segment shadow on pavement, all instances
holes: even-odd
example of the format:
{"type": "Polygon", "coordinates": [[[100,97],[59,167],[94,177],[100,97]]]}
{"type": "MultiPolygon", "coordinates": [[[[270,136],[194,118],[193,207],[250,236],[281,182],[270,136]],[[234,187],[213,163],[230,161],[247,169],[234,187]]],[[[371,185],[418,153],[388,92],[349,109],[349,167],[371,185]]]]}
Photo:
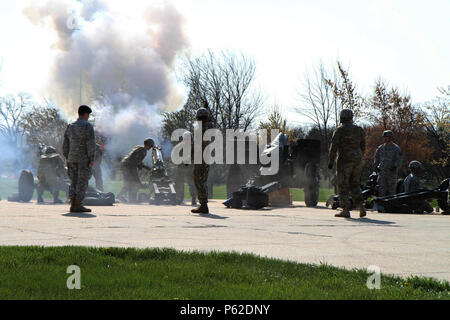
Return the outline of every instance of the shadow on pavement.
{"type": "Polygon", "coordinates": [[[230,217],[225,217],[213,214],[198,214],[198,215],[196,214],[197,217],[213,219],[227,219],[230,217]]]}
{"type": "Polygon", "coordinates": [[[376,220],[368,218],[345,218],[353,222],[366,223],[373,224],[386,225],[390,225],[395,224],[395,222],[389,221],[380,220],[376,220]]]}
{"type": "Polygon", "coordinates": [[[92,214],[86,213],[67,213],[62,215],[68,217],[83,218],[94,218],[97,216],[92,214]]]}

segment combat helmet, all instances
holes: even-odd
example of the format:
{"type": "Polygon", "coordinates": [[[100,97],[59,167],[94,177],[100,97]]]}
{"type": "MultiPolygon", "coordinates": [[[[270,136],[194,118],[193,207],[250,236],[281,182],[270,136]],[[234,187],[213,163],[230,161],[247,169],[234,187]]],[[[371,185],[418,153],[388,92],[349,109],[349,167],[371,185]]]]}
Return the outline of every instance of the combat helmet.
{"type": "Polygon", "coordinates": [[[204,108],[199,108],[196,113],[196,119],[200,121],[205,121],[209,120],[210,116],[208,109],[204,108]]]}
{"type": "Polygon", "coordinates": [[[354,114],[352,110],[350,109],[343,109],[340,113],[340,122],[343,123],[348,122],[352,122],[354,114]]]}
{"type": "Polygon", "coordinates": [[[56,147],[55,149],[53,146],[47,146],[45,152],[46,155],[57,153],[56,147]]]}
{"type": "Polygon", "coordinates": [[[148,138],[144,140],[144,145],[146,146],[150,146],[150,148],[154,147],[155,144],[153,140],[154,139],[148,138]]]}
{"type": "Polygon", "coordinates": [[[414,160],[409,163],[408,167],[410,170],[414,170],[421,169],[422,167],[422,163],[416,160],[414,160]]]}
{"type": "Polygon", "coordinates": [[[383,133],[383,137],[391,137],[389,138],[394,139],[394,133],[390,130],[385,130],[383,133]]]}
{"type": "Polygon", "coordinates": [[[58,156],[57,149],[52,146],[47,146],[43,155],[42,154],[42,158],[52,158],[58,156]]]}

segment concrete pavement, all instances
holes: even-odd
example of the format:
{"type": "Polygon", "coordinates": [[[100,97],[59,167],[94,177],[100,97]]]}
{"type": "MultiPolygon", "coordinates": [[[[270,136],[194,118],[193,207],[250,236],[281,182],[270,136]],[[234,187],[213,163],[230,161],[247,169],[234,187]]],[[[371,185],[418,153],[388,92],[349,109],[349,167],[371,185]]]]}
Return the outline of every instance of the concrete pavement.
{"type": "Polygon", "coordinates": [[[218,201],[211,202],[210,207],[213,214],[209,217],[190,214],[191,206],[160,206],[119,204],[112,207],[93,207],[93,214],[69,214],[67,205],[38,205],[34,202],[25,204],[7,202],[3,200],[0,204],[0,245],[36,245],[53,246],[72,245],[116,247],[167,247],[185,250],[207,250],[250,252],[258,255],[308,263],[324,263],[347,268],[366,268],[372,265],[378,265],[383,273],[402,275],[422,275],[450,281],[450,216],[434,215],[411,215],[368,213],[367,218],[359,219],[357,210],[352,212],[353,219],[334,218],[336,212],[323,206],[308,208],[300,202],[289,208],[268,208],[257,211],[227,209],[218,201]]]}

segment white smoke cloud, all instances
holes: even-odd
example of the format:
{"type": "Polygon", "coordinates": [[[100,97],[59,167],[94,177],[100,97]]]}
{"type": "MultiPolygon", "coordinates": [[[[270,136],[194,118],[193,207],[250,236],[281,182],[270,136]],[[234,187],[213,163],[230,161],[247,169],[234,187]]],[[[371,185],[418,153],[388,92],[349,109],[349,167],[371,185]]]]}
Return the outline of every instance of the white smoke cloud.
{"type": "Polygon", "coordinates": [[[78,1],[74,0],[50,0],[33,2],[23,10],[24,15],[35,25],[52,29],[56,36],[53,46],[57,52],[51,73],[48,89],[55,101],[69,117],[73,117],[80,102],[80,78],[82,95],[81,103],[95,106],[95,129],[111,137],[110,151],[124,155],[135,144],[142,144],[144,138],[157,135],[161,120],[158,115],[161,110],[173,108],[170,104],[181,104],[181,96],[176,87],[172,69],[177,55],[188,46],[183,27],[183,18],[175,8],[167,3],[136,12],[132,15],[115,9],[103,0],[78,1]]]}

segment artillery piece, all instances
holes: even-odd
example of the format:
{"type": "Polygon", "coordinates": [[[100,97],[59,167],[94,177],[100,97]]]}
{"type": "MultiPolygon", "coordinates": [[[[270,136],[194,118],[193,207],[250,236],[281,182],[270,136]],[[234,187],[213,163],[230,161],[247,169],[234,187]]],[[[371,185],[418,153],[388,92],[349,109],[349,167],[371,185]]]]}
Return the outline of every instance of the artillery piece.
{"type": "Polygon", "coordinates": [[[319,194],[319,188],[320,140],[300,139],[289,145],[285,134],[280,133],[273,140],[263,151],[264,155],[269,157],[276,149],[279,153],[279,167],[276,173],[272,175],[263,175],[263,168],[268,166],[261,165],[259,174],[248,181],[246,185],[234,192],[232,197],[226,200],[223,204],[228,207],[240,209],[244,208],[255,209],[259,209],[269,205],[268,193],[284,188],[304,188],[305,198],[305,202],[308,207],[313,207],[317,206],[319,194]]]}
{"type": "MultiPolygon", "coordinates": [[[[18,182],[18,193],[13,194],[12,196],[8,197],[8,201],[13,202],[30,202],[33,196],[34,191],[37,187],[33,173],[29,170],[22,170],[18,182]]],[[[86,192],[85,198],[82,203],[89,206],[109,206],[115,204],[115,197],[113,193],[105,193],[98,190],[94,188],[89,186],[86,192]]],[[[61,185],[62,187],[61,191],[65,192],[68,195],[70,183],[70,179],[62,179],[61,185]]]]}
{"type": "Polygon", "coordinates": [[[152,149],[152,160],[153,166],[152,168],[148,168],[150,172],[149,185],[150,190],[154,197],[149,199],[149,203],[158,205],[165,204],[177,205],[176,192],[173,183],[167,174],[162,153],[162,148],[155,145],[152,149]]]}

